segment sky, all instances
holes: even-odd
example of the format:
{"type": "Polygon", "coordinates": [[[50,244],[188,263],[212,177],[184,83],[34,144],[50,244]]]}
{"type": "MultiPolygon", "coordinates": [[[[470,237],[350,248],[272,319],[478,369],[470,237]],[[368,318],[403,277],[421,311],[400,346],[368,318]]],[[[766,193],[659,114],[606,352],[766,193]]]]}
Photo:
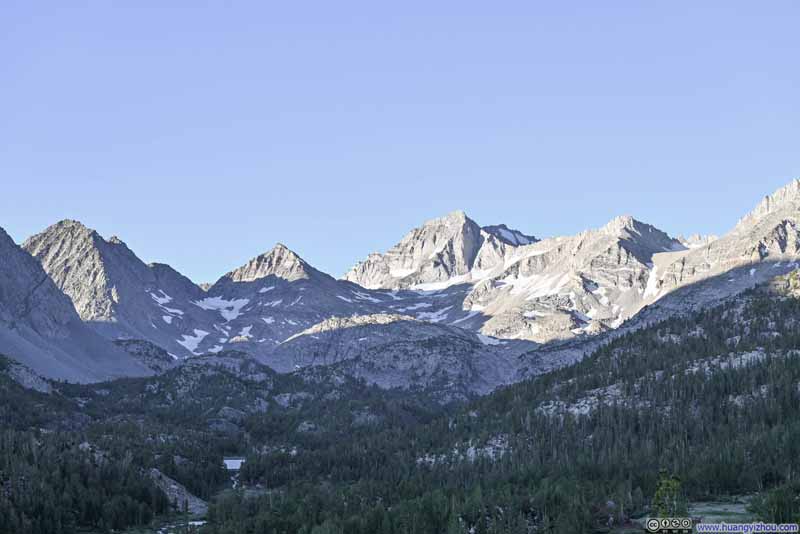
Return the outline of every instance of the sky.
{"type": "Polygon", "coordinates": [[[671,233],[724,233],[762,197],[800,175],[800,3],[794,1],[552,2],[403,1],[204,2],[200,1],[58,2],[5,0],[0,7],[0,225],[18,242],[61,219],[78,219],[107,237],[118,235],[145,261],[167,262],[197,282],[211,281],[282,241],[317,268],[338,276],[370,252],[386,250],[421,222],[460,208],[481,225],[504,223],[539,237],[571,234],[602,225],[616,215],[629,214],[671,233]]]}

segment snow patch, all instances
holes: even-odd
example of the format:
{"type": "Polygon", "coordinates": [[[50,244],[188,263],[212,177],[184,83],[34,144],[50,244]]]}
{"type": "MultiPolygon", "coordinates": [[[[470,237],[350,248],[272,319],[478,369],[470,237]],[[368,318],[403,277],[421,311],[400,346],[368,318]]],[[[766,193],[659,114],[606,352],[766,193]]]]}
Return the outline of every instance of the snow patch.
{"type": "Polygon", "coordinates": [[[420,320],[432,322],[439,322],[443,321],[446,317],[448,312],[453,306],[448,306],[437,311],[431,312],[421,312],[417,313],[416,318],[420,320]]]}
{"type": "Polygon", "coordinates": [[[202,340],[210,333],[200,329],[194,329],[193,334],[195,335],[190,335],[184,334],[181,340],[177,340],[177,342],[189,351],[196,355],[196,350],[202,340]]]}
{"type": "Polygon", "coordinates": [[[249,299],[239,299],[227,300],[221,297],[210,297],[197,301],[193,301],[194,304],[203,309],[208,310],[214,310],[219,312],[227,322],[235,319],[241,315],[241,309],[250,302],[249,299]]]}
{"type": "Polygon", "coordinates": [[[648,279],[644,293],[644,297],[646,298],[651,296],[655,296],[658,292],[658,284],[657,267],[653,266],[652,270],[650,271],[648,279]]]}
{"type": "Polygon", "coordinates": [[[433,306],[433,304],[431,303],[422,302],[406,307],[397,309],[398,312],[403,312],[415,310],[423,308],[429,308],[433,306]]]}
{"type": "Polygon", "coordinates": [[[174,299],[167,294],[163,290],[159,290],[162,296],[158,296],[158,295],[152,292],[149,293],[152,299],[158,303],[159,305],[163,305],[169,303],[174,299]]]}
{"type": "Polygon", "coordinates": [[[504,342],[492,337],[487,336],[482,334],[476,334],[479,339],[484,345],[493,346],[501,345],[505,344],[504,342]]]}
{"type": "Polygon", "coordinates": [[[382,301],[381,300],[373,297],[365,293],[357,291],[352,291],[352,293],[356,298],[360,300],[364,300],[375,303],[379,303],[382,301]]]}
{"type": "Polygon", "coordinates": [[[472,310],[465,316],[459,319],[450,322],[451,325],[466,321],[476,316],[480,313],[478,310],[472,310]]]}

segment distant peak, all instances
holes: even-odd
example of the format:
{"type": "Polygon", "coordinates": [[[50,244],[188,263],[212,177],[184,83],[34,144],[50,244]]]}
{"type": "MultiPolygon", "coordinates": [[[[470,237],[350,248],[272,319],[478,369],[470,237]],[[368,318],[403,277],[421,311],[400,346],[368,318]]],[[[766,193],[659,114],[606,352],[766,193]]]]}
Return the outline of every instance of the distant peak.
{"type": "Polygon", "coordinates": [[[444,225],[448,226],[456,224],[461,225],[471,220],[463,210],[457,210],[449,213],[441,217],[440,217],[426,221],[423,226],[427,226],[444,225]]]}
{"type": "Polygon", "coordinates": [[[298,255],[282,243],[277,243],[272,249],[252,259],[242,266],[225,276],[235,282],[250,282],[273,275],[288,281],[309,278],[310,274],[316,271],[298,255]]]}
{"type": "Polygon", "coordinates": [[[284,244],[278,241],[270,251],[270,253],[275,252],[287,252],[293,254],[295,254],[291,249],[284,244]]]}
{"type": "Polygon", "coordinates": [[[63,219],[45,229],[45,233],[47,232],[63,230],[73,230],[83,232],[92,233],[96,233],[96,231],[86,226],[78,220],[68,219],[63,219]]]}
{"type": "Polygon", "coordinates": [[[288,260],[297,261],[305,263],[303,259],[296,253],[288,247],[282,243],[277,242],[274,247],[267,252],[260,256],[279,256],[288,260]]]}
{"type": "Polygon", "coordinates": [[[632,230],[639,226],[647,226],[635,219],[630,215],[621,215],[610,220],[602,229],[603,230],[609,233],[616,233],[623,230],[632,230]]]}
{"type": "Polygon", "coordinates": [[[38,244],[51,243],[69,241],[90,243],[91,246],[96,248],[102,246],[104,240],[95,230],[88,227],[79,221],[70,219],[64,219],[51,225],[39,233],[30,237],[23,243],[23,247],[30,252],[32,248],[38,248],[38,244]]]}
{"type": "Polygon", "coordinates": [[[72,219],[63,219],[52,225],[55,226],[61,226],[66,227],[70,226],[85,227],[80,221],[72,219]]]}
{"type": "Polygon", "coordinates": [[[445,218],[457,220],[465,220],[468,218],[464,210],[456,210],[449,213],[445,216],[445,218]]]}

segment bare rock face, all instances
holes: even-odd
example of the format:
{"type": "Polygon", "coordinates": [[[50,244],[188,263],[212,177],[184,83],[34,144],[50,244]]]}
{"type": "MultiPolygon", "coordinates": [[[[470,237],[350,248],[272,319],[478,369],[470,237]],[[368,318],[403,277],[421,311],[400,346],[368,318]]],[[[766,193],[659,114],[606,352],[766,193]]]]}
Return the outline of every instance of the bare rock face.
{"type": "Polygon", "coordinates": [[[480,227],[460,211],[427,222],[422,226],[411,231],[396,245],[383,255],[374,254],[355,266],[345,275],[345,279],[367,288],[405,288],[416,284],[446,281],[454,277],[467,274],[472,268],[483,241],[480,227]]]}
{"type": "Polygon", "coordinates": [[[196,330],[201,330],[213,322],[213,315],[191,303],[206,296],[203,290],[166,264],[145,264],[117,236],[106,240],[93,230],[76,221],[65,220],[28,239],[22,246],[38,260],[51,279],[70,299],[80,318],[102,335],[112,340],[125,339],[150,340],[173,354],[183,356],[192,355],[192,343],[186,341],[186,335],[193,336],[196,330]]]}
{"type": "Polygon", "coordinates": [[[785,186],[779,189],[772,194],[767,196],[750,212],[740,219],[735,228],[734,232],[742,230],[746,232],[761,221],[777,213],[797,213],[800,208],[800,179],[796,179],[785,186]]]}
{"type": "Polygon", "coordinates": [[[56,286],[44,271],[38,262],[16,244],[4,231],[0,228],[0,346],[6,355],[46,377],[79,381],[99,380],[116,376],[149,374],[148,370],[137,363],[128,355],[94,334],[81,322],[70,301],[56,286]]]}
{"type": "Polygon", "coordinates": [[[332,366],[348,375],[357,377],[384,388],[418,388],[438,391],[455,399],[487,392],[501,385],[516,382],[520,368],[520,355],[531,348],[528,343],[493,339],[455,327],[419,321],[408,316],[393,314],[377,314],[366,316],[331,318],[288,339],[268,355],[262,356],[262,361],[274,368],[287,371],[317,366],[332,366]]]}
{"type": "Polygon", "coordinates": [[[50,227],[42,233],[28,239],[22,246],[39,260],[57,286],[70,296],[81,318],[85,320],[110,320],[114,317],[119,299],[118,289],[114,279],[124,274],[129,277],[146,278],[152,276],[144,265],[134,262],[130,251],[119,239],[113,239],[107,242],[94,231],[76,221],[64,220],[50,227]]]}
{"type": "Polygon", "coordinates": [[[574,235],[535,241],[501,226],[482,228],[476,253],[460,264],[445,256],[430,256],[430,241],[442,246],[470,233],[451,221],[461,219],[451,216],[431,221],[408,234],[403,240],[384,255],[372,255],[348,273],[346,278],[371,288],[389,290],[402,302],[386,303],[390,312],[408,313],[418,319],[455,325],[504,339],[523,339],[545,344],[613,330],[647,306],[680,288],[731,272],[727,285],[705,284],[696,296],[714,303],[723,295],[732,295],[780,271],[764,272],[762,266],[779,269],[781,263],[797,261],[800,248],[800,181],[795,181],[764,199],[753,211],[741,219],[732,232],[722,237],[698,235],[675,240],[662,231],[628,216],[617,217],[601,228],[574,235]]]}
{"type": "Polygon", "coordinates": [[[405,301],[402,306],[392,303],[387,306],[393,311],[420,309],[413,316],[422,319],[433,319],[498,337],[546,342],[602,331],[612,328],[637,311],[643,301],[654,253],[684,249],[681,244],[664,233],[631,217],[617,217],[601,229],[587,231],[575,236],[537,240],[501,225],[481,229],[476,240],[477,252],[465,263],[452,262],[443,264],[441,255],[428,263],[420,260],[417,252],[424,242],[450,243],[453,235],[468,235],[455,225],[445,223],[459,220],[451,215],[428,223],[410,233],[396,246],[384,255],[371,257],[351,270],[346,277],[365,285],[387,289],[402,288],[410,293],[396,292],[395,296],[405,301]],[[439,266],[436,276],[429,276],[431,266],[439,266]]]}
{"type": "Polygon", "coordinates": [[[279,242],[272,250],[267,253],[257,256],[241,267],[229,273],[223,277],[235,282],[252,282],[270,276],[274,276],[290,282],[302,279],[307,279],[313,276],[321,274],[310,266],[295,253],[279,242]]]}
{"type": "Polygon", "coordinates": [[[751,285],[763,281],[771,275],[779,274],[781,270],[800,258],[800,180],[796,180],[761,200],[755,209],[741,219],[732,231],[718,239],[679,254],[658,258],[656,273],[653,279],[651,300],[655,300],[678,288],[735,270],[737,276],[750,279],[751,285]]]}
{"type": "Polygon", "coordinates": [[[23,322],[45,337],[62,338],[68,336],[68,324],[74,320],[75,316],[68,299],[58,290],[32,258],[18,247],[4,231],[0,230],[0,301],[3,305],[0,311],[0,319],[12,326],[18,322],[23,322]]]}
{"type": "Polygon", "coordinates": [[[654,254],[682,247],[678,242],[653,227],[627,216],[616,218],[600,229],[587,231],[572,237],[546,239],[519,251],[517,257],[512,257],[503,271],[495,274],[469,295],[467,301],[473,308],[477,305],[489,318],[482,326],[481,332],[503,338],[518,338],[544,342],[598,332],[613,328],[638,310],[643,299],[654,254]]]}

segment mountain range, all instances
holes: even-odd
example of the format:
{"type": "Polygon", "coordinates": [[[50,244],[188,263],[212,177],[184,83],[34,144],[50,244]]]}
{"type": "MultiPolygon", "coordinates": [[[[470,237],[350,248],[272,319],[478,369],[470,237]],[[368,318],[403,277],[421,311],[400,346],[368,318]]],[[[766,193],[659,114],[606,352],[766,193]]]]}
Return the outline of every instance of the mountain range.
{"type": "Polygon", "coordinates": [[[118,237],[108,238],[72,219],[58,222],[17,246],[5,232],[0,232],[0,351],[46,377],[84,382],[156,373],[192,358],[234,350],[248,354],[282,374],[324,365],[385,388],[423,388],[447,391],[449,396],[481,394],[579,358],[597,345],[658,318],[712,305],[797,266],[800,238],[800,180],[796,180],[761,201],[724,236],[676,237],[627,215],[615,218],[604,226],[570,236],[539,238],[501,225],[481,226],[462,212],[455,212],[413,228],[389,251],[371,254],[338,279],[316,269],[281,243],[202,288],[166,264],[146,264],[118,237]]]}

